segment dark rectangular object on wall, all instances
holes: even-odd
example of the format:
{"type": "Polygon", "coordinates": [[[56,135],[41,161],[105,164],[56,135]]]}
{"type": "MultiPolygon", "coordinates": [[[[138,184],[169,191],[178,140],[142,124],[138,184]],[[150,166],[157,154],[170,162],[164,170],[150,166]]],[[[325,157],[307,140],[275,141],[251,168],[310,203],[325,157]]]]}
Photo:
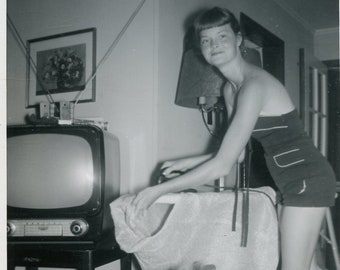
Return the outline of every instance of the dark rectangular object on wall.
{"type": "Polygon", "coordinates": [[[240,16],[240,21],[241,29],[246,39],[251,41],[259,46],[263,48],[263,68],[274,76],[278,79],[284,84],[284,78],[285,80],[284,71],[284,41],[266,29],[249,17],[242,12],[240,16]]]}

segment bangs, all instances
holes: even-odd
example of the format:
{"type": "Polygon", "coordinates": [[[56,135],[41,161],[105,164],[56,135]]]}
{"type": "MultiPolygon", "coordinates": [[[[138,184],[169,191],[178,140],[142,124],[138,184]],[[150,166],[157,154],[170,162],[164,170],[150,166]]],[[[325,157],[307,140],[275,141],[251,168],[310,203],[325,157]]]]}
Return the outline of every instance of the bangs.
{"type": "Polygon", "coordinates": [[[211,14],[210,12],[205,14],[198,20],[197,20],[195,29],[197,34],[198,34],[202,31],[208,29],[225,25],[231,22],[224,16],[216,16],[216,14],[211,14]]]}
{"type": "Polygon", "coordinates": [[[194,23],[194,30],[195,34],[196,42],[199,42],[200,36],[200,32],[204,30],[229,24],[235,34],[239,33],[240,31],[240,27],[238,22],[234,14],[227,9],[216,7],[213,8],[209,10],[208,10],[199,16],[194,23]]]}

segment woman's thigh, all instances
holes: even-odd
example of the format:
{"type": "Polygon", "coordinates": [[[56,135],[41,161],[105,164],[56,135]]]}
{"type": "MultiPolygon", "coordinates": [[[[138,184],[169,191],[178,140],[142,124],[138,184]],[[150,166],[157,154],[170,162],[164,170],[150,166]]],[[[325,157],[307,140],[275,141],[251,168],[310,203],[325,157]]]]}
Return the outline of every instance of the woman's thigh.
{"type": "Polygon", "coordinates": [[[321,227],[325,215],[326,207],[299,207],[283,206],[279,214],[280,222],[281,244],[281,248],[282,270],[309,270],[310,265],[314,252],[319,235],[321,227]]]}

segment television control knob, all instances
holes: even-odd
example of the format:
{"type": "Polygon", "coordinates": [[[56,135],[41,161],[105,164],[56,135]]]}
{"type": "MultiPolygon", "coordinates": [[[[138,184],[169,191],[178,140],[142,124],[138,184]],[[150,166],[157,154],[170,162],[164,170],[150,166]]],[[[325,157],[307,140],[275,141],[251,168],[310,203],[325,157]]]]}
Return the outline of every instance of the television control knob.
{"type": "Polygon", "coordinates": [[[16,228],[14,224],[8,222],[7,225],[7,235],[12,235],[15,231],[16,228]]]}
{"type": "Polygon", "coordinates": [[[73,221],[70,227],[72,233],[77,236],[80,236],[86,233],[88,229],[88,224],[85,222],[81,220],[75,220],[77,221],[73,221]]]}

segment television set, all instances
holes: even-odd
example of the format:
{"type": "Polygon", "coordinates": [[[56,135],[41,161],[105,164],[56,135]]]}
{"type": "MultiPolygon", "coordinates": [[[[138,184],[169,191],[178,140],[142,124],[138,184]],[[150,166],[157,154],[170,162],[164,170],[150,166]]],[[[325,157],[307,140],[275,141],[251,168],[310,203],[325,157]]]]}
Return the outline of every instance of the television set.
{"type": "Polygon", "coordinates": [[[94,125],[22,125],[22,126],[7,126],[7,238],[9,244],[72,244],[88,246],[97,244],[113,232],[113,223],[110,212],[109,204],[120,195],[120,155],[118,138],[112,134],[94,125]]]}

